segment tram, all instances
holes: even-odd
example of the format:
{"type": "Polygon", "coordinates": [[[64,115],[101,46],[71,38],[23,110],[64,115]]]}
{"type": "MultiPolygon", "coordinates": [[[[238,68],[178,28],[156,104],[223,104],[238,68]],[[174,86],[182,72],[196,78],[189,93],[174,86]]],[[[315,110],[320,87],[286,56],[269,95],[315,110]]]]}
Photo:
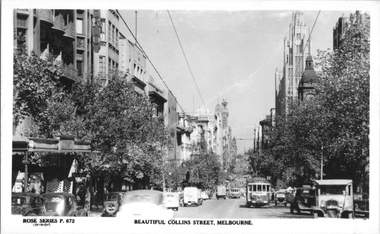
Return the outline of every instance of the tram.
{"type": "Polygon", "coordinates": [[[246,207],[250,207],[253,206],[257,207],[262,206],[269,206],[270,201],[271,197],[271,185],[265,178],[259,177],[255,177],[253,178],[247,179],[246,188],[246,207]]]}

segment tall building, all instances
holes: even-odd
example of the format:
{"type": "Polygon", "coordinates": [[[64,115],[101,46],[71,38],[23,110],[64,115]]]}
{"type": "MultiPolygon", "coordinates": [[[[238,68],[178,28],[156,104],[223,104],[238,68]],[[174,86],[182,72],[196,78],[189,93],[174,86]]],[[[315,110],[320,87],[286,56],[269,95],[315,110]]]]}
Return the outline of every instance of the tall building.
{"type": "Polygon", "coordinates": [[[171,140],[172,144],[172,148],[170,150],[169,148],[168,157],[169,161],[173,161],[177,163],[178,164],[180,163],[181,157],[180,147],[178,146],[177,133],[178,116],[177,109],[177,102],[175,96],[169,91],[170,92],[165,92],[167,101],[164,105],[165,120],[165,126],[167,126],[168,127],[171,140]]]}
{"type": "Polygon", "coordinates": [[[280,114],[285,112],[285,106],[283,103],[285,99],[285,89],[283,88],[285,85],[285,79],[281,79],[283,78],[283,68],[276,68],[275,75],[275,102],[276,112],[280,114]]]}
{"type": "Polygon", "coordinates": [[[279,115],[283,110],[287,111],[287,105],[286,100],[296,98],[298,94],[297,90],[300,79],[304,70],[305,58],[311,54],[311,38],[309,38],[310,32],[310,28],[305,25],[303,12],[297,11],[292,14],[292,22],[289,26],[289,37],[284,39],[284,52],[283,75],[282,80],[278,82],[279,86],[278,97],[278,107],[276,106],[277,112],[279,115]]]}
{"type": "Polygon", "coordinates": [[[223,105],[217,104],[215,110],[215,115],[217,116],[217,120],[216,129],[217,127],[216,143],[217,147],[216,148],[216,154],[220,156],[221,163],[225,166],[228,158],[230,157],[230,151],[231,129],[228,124],[229,114],[229,112],[227,106],[228,103],[226,99],[222,99],[222,104],[223,105]]]}
{"type": "MultiPolygon", "coordinates": [[[[98,48],[94,50],[93,67],[93,73],[94,77],[99,77],[106,85],[109,79],[108,75],[112,74],[112,72],[119,70],[119,40],[120,36],[119,25],[119,15],[113,10],[100,9],[102,10],[94,10],[94,17],[97,24],[94,28],[98,29],[93,33],[100,33],[100,38],[93,41],[99,41],[98,48]]],[[[99,34],[94,37],[98,38],[99,34]]]]}
{"type": "MultiPolygon", "coordinates": [[[[345,17],[343,14],[338,20],[335,27],[333,29],[333,49],[339,49],[345,38],[351,36],[350,29],[350,28],[354,26],[359,27],[365,27],[369,30],[367,30],[368,34],[370,31],[369,29],[370,27],[370,16],[366,13],[360,13],[360,11],[356,11],[355,13],[351,13],[349,17],[345,17]]],[[[369,38],[369,34],[365,36],[369,38]]]]}
{"type": "Polygon", "coordinates": [[[119,70],[127,74],[128,74],[128,79],[134,83],[136,92],[145,93],[146,82],[149,77],[146,74],[146,57],[139,47],[134,43],[127,39],[124,35],[120,34],[119,46],[120,50],[119,59],[119,70]]]}
{"type": "MultiPolygon", "coordinates": [[[[71,86],[75,82],[85,78],[87,74],[91,74],[92,62],[91,25],[91,21],[93,14],[91,10],[83,10],[79,9],[75,10],[45,9],[16,9],[14,12],[14,33],[25,37],[15,37],[14,45],[15,49],[25,42],[28,55],[33,53],[42,59],[50,61],[61,68],[63,72],[61,82],[67,86],[71,86]]],[[[21,124],[14,129],[14,135],[19,136],[23,136],[23,131],[31,125],[31,118],[26,118],[21,124]]]]}

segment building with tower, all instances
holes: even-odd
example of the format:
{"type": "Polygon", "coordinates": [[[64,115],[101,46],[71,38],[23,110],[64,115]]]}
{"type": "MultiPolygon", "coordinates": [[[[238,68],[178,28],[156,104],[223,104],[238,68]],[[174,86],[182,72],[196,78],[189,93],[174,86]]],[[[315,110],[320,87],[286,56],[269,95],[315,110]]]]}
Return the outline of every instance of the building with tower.
{"type": "Polygon", "coordinates": [[[228,108],[227,107],[228,103],[226,99],[222,99],[222,105],[218,104],[217,104],[215,109],[216,123],[215,125],[216,129],[216,151],[215,153],[220,156],[220,158],[222,165],[226,166],[226,163],[230,157],[231,147],[231,138],[232,140],[231,131],[232,131],[228,124],[229,114],[228,108]]]}
{"type": "MultiPolygon", "coordinates": [[[[280,89],[276,93],[276,114],[282,114],[287,112],[287,100],[297,98],[298,93],[297,88],[303,72],[304,71],[305,57],[306,56],[311,54],[311,38],[309,38],[310,32],[310,28],[306,26],[304,20],[304,16],[303,12],[297,11],[292,14],[292,22],[289,26],[289,38],[285,37],[284,42],[284,52],[283,75],[281,80],[276,83],[276,88],[280,89]]],[[[280,69],[276,74],[276,79],[280,73],[280,69]]]]}
{"type": "Polygon", "coordinates": [[[315,85],[319,82],[319,78],[313,67],[313,61],[312,56],[309,55],[306,60],[306,67],[299,84],[298,91],[298,99],[301,101],[307,100],[315,95],[315,91],[314,89],[315,85]]]}

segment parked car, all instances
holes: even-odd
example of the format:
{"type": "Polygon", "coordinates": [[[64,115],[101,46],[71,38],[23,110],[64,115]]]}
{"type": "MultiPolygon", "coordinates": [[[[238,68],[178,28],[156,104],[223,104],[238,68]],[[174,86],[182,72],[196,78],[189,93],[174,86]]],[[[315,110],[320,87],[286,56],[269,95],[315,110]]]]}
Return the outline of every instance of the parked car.
{"type": "Polygon", "coordinates": [[[354,216],[357,217],[362,217],[369,218],[369,198],[368,193],[354,193],[354,216]]]}
{"type": "Polygon", "coordinates": [[[286,197],[286,193],[285,189],[280,189],[280,190],[275,192],[274,197],[275,206],[277,206],[279,204],[283,204],[285,207],[287,204],[286,197]]]}
{"type": "Polygon", "coordinates": [[[88,214],[87,210],[82,207],[77,205],[76,199],[74,195],[70,193],[61,192],[59,193],[47,193],[42,195],[44,202],[44,207],[46,212],[45,215],[48,216],[88,216],[88,214]]]}
{"type": "Polygon", "coordinates": [[[240,198],[241,193],[240,192],[240,188],[231,188],[230,191],[229,198],[240,198]]]}
{"type": "Polygon", "coordinates": [[[170,219],[174,217],[173,211],[168,209],[165,207],[164,200],[164,193],[160,191],[152,190],[135,190],[126,192],[123,197],[123,203],[120,208],[118,213],[117,213],[116,217],[129,220],[134,218],[143,219],[170,219]]]}
{"type": "Polygon", "coordinates": [[[312,207],[312,210],[314,218],[322,217],[341,218],[353,218],[353,204],[353,184],[352,180],[344,179],[330,179],[326,180],[315,180],[316,192],[316,205],[312,207]]]}
{"type": "Polygon", "coordinates": [[[112,217],[116,216],[117,212],[118,212],[121,205],[123,201],[123,197],[125,192],[112,192],[104,195],[103,206],[103,212],[101,216],[104,217],[112,217]]]}
{"type": "Polygon", "coordinates": [[[213,193],[213,191],[211,190],[207,190],[204,192],[208,195],[208,199],[212,199],[213,193]]]}
{"type": "Polygon", "coordinates": [[[210,199],[209,198],[209,196],[205,193],[207,192],[202,191],[201,193],[201,197],[203,201],[206,200],[210,199]]]}
{"type": "Polygon", "coordinates": [[[186,187],[184,190],[184,206],[188,206],[193,205],[193,204],[197,206],[202,205],[203,200],[202,200],[200,191],[195,187],[186,187]]]}
{"type": "Polygon", "coordinates": [[[222,198],[226,199],[227,194],[226,187],[222,185],[221,185],[217,187],[216,196],[217,199],[222,198]]]}
{"type": "Polygon", "coordinates": [[[313,209],[312,207],[316,205],[316,198],[315,189],[308,185],[305,185],[301,188],[296,188],[295,198],[293,203],[290,204],[290,212],[293,213],[295,209],[299,215],[302,211],[307,211],[311,213],[312,213],[313,209]]]}
{"type": "Polygon", "coordinates": [[[177,192],[168,192],[164,193],[164,201],[165,205],[168,209],[172,209],[173,210],[178,211],[178,209],[180,205],[179,193],[177,192]]]}
{"type": "Polygon", "coordinates": [[[45,214],[43,203],[43,199],[40,194],[30,193],[12,193],[12,197],[11,214],[13,215],[34,216],[41,216],[45,214]]]}

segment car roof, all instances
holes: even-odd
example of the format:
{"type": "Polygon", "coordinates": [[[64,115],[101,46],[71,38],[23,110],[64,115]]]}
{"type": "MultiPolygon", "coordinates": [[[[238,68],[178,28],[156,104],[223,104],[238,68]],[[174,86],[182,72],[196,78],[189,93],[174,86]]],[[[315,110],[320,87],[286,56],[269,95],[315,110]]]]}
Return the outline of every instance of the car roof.
{"type": "Polygon", "coordinates": [[[56,193],[48,193],[42,194],[43,197],[50,196],[63,196],[67,197],[70,196],[74,196],[73,194],[65,192],[58,192],[56,193]]]}
{"type": "Polygon", "coordinates": [[[316,183],[320,185],[345,185],[353,182],[351,181],[353,180],[347,179],[328,179],[326,180],[315,180],[316,183]]]}
{"type": "Polygon", "coordinates": [[[36,196],[41,196],[41,194],[32,193],[28,192],[23,192],[21,193],[12,193],[12,197],[21,197],[36,196]]]}

